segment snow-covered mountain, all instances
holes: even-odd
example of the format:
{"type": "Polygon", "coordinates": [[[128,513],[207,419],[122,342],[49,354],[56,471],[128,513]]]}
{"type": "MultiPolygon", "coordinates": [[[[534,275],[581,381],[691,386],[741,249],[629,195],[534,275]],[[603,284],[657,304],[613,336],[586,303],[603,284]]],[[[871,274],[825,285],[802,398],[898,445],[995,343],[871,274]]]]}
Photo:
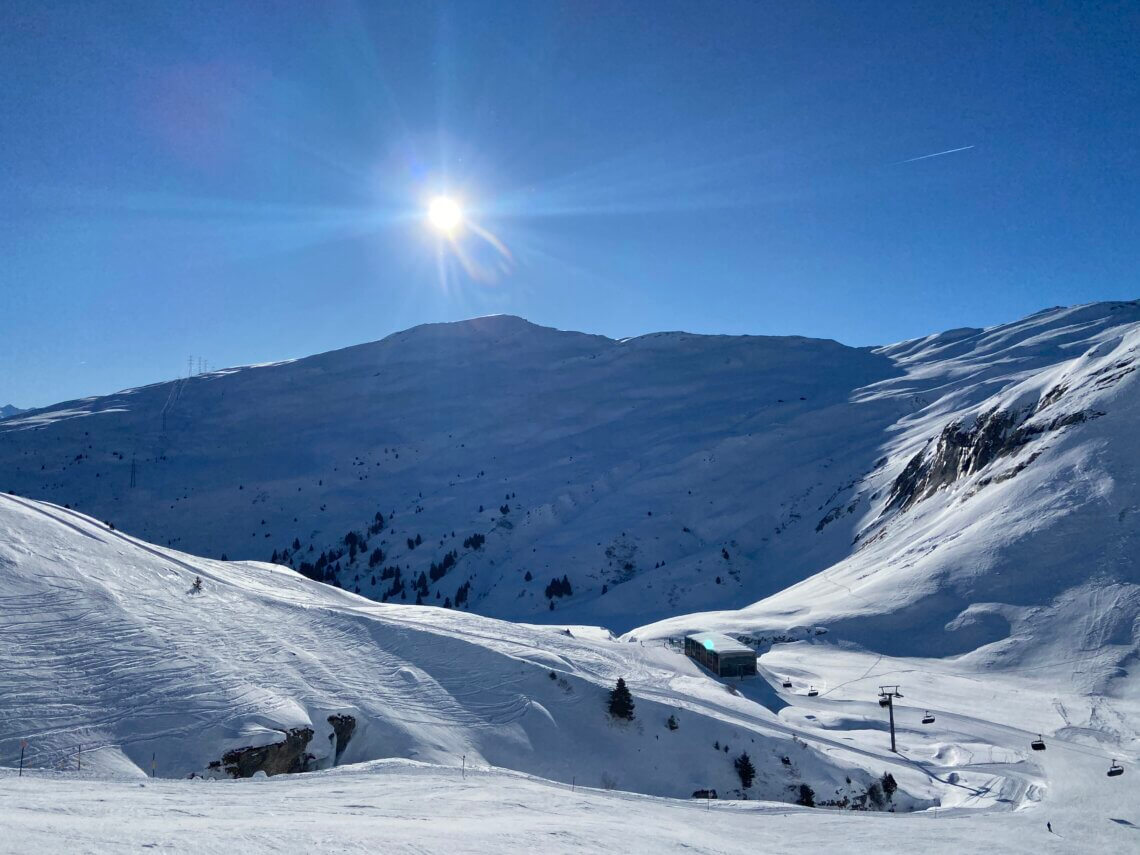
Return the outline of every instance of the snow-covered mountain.
{"type": "MultiPolygon", "coordinates": [[[[825,624],[834,636],[906,654],[956,655],[1009,638],[986,654],[1011,666],[1031,654],[1015,642],[1051,620],[1078,632],[1069,615],[1089,598],[1116,605],[1080,627],[1088,646],[1127,655],[1136,611],[1136,368],[1140,307],[1135,301],[1046,310],[1018,322],[984,330],[962,329],[881,348],[857,349],[814,339],[656,334],[623,341],[547,329],[505,316],[416,328],[370,344],[286,363],[227,370],[27,413],[0,425],[0,488],[80,509],[140,536],[204,555],[278,560],[376,599],[453,604],[503,618],[604,624],[619,629],[685,613],[759,606],[722,617],[726,626],[769,635],[798,624],[825,624]]],[[[700,616],[657,629],[668,633],[710,618],[700,616]]]]}
{"type": "Polygon", "coordinates": [[[9,404],[7,405],[0,405],[0,419],[5,419],[27,411],[22,409],[9,404]]]}
{"type": "Polygon", "coordinates": [[[850,492],[829,503],[820,525],[839,518],[854,521],[850,555],[822,571],[745,609],[672,618],[636,633],[643,638],[680,633],[693,626],[771,637],[823,624],[832,636],[889,655],[961,656],[988,668],[1036,671],[1087,696],[1118,696],[1136,691],[1135,681],[1116,682],[1133,671],[1140,644],[1140,482],[1140,327],[1136,302],[1044,311],[1019,323],[983,331],[958,331],[882,349],[906,374],[859,390],[860,399],[914,395],[915,411],[897,422],[883,458],[850,492]]]}

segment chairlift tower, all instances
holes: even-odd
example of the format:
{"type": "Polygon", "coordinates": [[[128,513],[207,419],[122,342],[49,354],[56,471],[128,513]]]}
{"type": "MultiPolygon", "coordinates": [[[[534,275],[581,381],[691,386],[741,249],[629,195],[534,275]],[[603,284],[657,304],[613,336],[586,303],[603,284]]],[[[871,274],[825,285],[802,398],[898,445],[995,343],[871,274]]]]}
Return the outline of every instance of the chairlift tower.
{"type": "Polygon", "coordinates": [[[898,685],[892,686],[880,686],[879,704],[888,708],[889,714],[891,745],[891,751],[897,754],[895,727],[893,708],[893,702],[894,698],[903,698],[898,685]]]}

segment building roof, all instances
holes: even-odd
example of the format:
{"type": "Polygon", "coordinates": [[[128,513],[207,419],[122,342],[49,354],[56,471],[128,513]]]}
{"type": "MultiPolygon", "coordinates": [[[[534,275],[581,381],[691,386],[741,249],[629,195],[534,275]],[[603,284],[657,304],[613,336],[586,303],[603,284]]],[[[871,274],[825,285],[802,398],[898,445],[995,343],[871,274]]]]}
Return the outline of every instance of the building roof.
{"type": "Polygon", "coordinates": [[[719,653],[743,653],[752,654],[756,653],[751,648],[724,634],[715,632],[693,633],[685,637],[701,645],[707,649],[719,653]]]}

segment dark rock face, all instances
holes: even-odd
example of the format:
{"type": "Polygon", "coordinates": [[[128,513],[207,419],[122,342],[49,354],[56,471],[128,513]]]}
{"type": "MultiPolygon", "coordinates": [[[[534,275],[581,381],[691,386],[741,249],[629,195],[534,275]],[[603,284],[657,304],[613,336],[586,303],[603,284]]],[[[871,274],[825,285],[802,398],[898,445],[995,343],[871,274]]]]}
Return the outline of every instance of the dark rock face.
{"type": "MultiPolygon", "coordinates": [[[[911,459],[892,485],[886,510],[905,510],[944,487],[980,471],[995,460],[1015,452],[1039,436],[1098,417],[1103,413],[1078,411],[1058,416],[1049,421],[1026,424],[1027,419],[1058,399],[1065,390],[1054,390],[1029,414],[995,409],[979,415],[969,427],[958,421],[946,425],[931,451],[929,445],[911,459]]],[[[986,483],[1015,475],[1036,459],[1035,455],[1018,467],[1015,472],[998,479],[986,479],[986,483]]]]}
{"type": "MultiPolygon", "coordinates": [[[[265,746],[234,749],[227,752],[223,755],[221,763],[226,773],[235,778],[247,778],[262,770],[268,775],[303,772],[309,769],[314,757],[305,751],[315,732],[310,727],[290,729],[285,735],[284,741],[265,746]]],[[[211,764],[211,768],[216,768],[217,764],[211,764]]]]}
{"type": "Polygon", "coordinates": [[[329,716],[327,720],[333,729],[335,740],[335,752],[334,765],[338,764],[355,730],[356,720],[354,716],[346,714],[335,714],[329,716]]]}

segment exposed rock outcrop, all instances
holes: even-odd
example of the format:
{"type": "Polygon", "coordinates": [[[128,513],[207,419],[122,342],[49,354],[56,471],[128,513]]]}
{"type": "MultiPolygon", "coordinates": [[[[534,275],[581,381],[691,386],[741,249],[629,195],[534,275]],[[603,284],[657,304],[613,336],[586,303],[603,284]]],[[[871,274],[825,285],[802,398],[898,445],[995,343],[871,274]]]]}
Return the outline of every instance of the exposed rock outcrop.
{"type": "MultiPolygon", "coordinates": [[[[970,427],[957,420],[946,425],[931,450],[929,445],[913,457],[892,484],[886,510],[905,510],[944,487],[978,472],[1000,457],[1012,454],[1039,436],[1098,417],[1103,413],[1079,411],[1058,416],[1048,421],[1027,423],[1031,416],[1064,394],[1063,388],[1044,398],[1042,404],[1029,414],[996,409],[978,415],[970,427]]],[[[1020,471],[1035,458],[1030,458],[1016,471],[1020,471]]]]}
{"type": "Polygon", "coordinates": [[[264,746],[233,749],[225,753],[220,762],[211,763],[211,768],[222,767],[232,778],[248,778],[261,770],[270,776],[278,774],[303,772],[310,770],[314,757],[306,749],[314,734],[313,728],[301,727],[286,732],[284,741],[264,746]]]}
{"type": "Polygon", "coordinates": [[[356,725],[356,720],[354,716],[346,714],[335,714],[329,716],[327,720],[333,729],[333,736],[335,740],[335,748],[334,765],[339,764],[341,757],[353,735],[356,725]]]}

